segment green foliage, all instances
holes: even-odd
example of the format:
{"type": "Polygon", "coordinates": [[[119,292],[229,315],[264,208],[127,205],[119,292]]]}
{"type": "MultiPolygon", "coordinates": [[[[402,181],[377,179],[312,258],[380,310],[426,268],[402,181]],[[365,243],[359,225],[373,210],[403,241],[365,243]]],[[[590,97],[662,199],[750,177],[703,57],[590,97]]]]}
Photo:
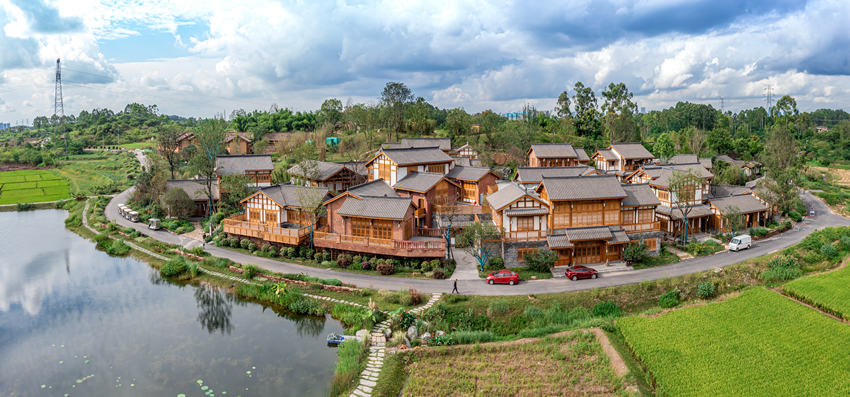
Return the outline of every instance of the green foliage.
{"type": "Polygon", "coordinates": [[[504,268],[504,262],[503,258],[499,257],[492,257],[487,263],[486,267],[485,265],[485,270],[500,270],[504,268]]]}
{"type": "Polygon", "coordinates": [[[762,271],[760,276],[763,281],[770,284],[791,280],[800,277],[802,274],[802,270],[797,260],[793,257],[784,255],[775,257],[769,261],[767,270],[762,271]]]}
{"type": "Polygon", "coordinates": [[[181,275],[188,270],[188,264],[185,258],[181,257],[176,257],[166,262],[160,269],[160,274],[165,277],[176,277],[181,275]]]}
{"type": "Polygon", "coordinates": [[[349,330],[356,331],[360,329],[365,329],[369,330],[373,327],[377,320],[376,315],[373,311],[367,308],[343,304],[335,304],[332,309],[331,315],[343,323],[349,330]]]}
{"type": "Polygon", "coordinates": [[[395,268],[392,263],[381,263],[377,265],[376,270],[382,275],[390,275],[394,273],[395,272],[395,268]]]}
{"type": "Polygon", "coordinates": [[[433,336],[429,342],[429,344],[437,346],[444,345],[451,345],[455,343],[455,342],[452,336],[453,335],[437,335],[433,336]]]}
{"type": "Polygon", "coordinates": [[[243,273],[243,277],[246,279],[250,280],[254,278],[260,271],[259,268],[254,265],[248,264],[249,265],[245,265],[242,267],[243,273]]]}
{"type": "Polygon", "coordinates": [[[453,345],[454,344],[470,344],[490,342],[496,340],[496,336],[490,331],[482,330],[484,331],[455,331],[448,335],[453,345]]]}
{"type": "Polygon", "coordinates": [[[294,313],[303,315],[307,315],[318,316],[324,314],[324,310],[319,303],[319,302],[311,298],[300,296],[293,300],[289,304],[287,308],[294,313]]]}
{"type": "Polygon", "coordinates": [[[529,269],[539,272],[543,272],[548,271],[558,259],[558,254],[546,248],[540,248],[536,251],[530,252],[525,255],[526,263],[529,269]]]}
{"type": "Polygon", "coordinates": [[[846,320],[850,320],[850,289],[846,287],[850,284],[850,267],[845,267],[836,271],[817,275],[796,280],[786,284],[782,287],[785,292],[803,301],[813,305],[827,312],[842,318],[846,320]]]}
{"type": "Polygon", "coordinates": [[[623,259],[630,262],[635,263],[643,263],[649,256],[649,250],[647,245],[646,245],[641,238],[639,241],[627,244],[623,251],[623,259]]]}
{"type": "Polygon", "coordinates": [[[796,222],[798,222],[802,221],[802,215],[798,212],[796,210],[792,210],[787,213],[788,217],[789,217],[796,222]]]}
{"type": "Polygon", "coordinates": [[[835,259],[838,255],[838,251],[834,245],[830,244],[825,244],[823,245],[822,245],[819,251],[820,255],[821,255],[831,260],[835,259]]]}
{"type": "Polygon", "coordinates": [[[592,315],[599,317],[620,316],[622,313],[621,309],[614,303],[609,301],[605,301],[597,303],[593,306],[592,311],[592,315]]]}
{"type": "Polygon", "coordinates": [[[330,396],[339,396],[350,390],[359,376],[364,367],[363,360],[366,354],[365,343],[354,340],[347,340],[338,346],[338,358],[333,379],[331,385],[330,396]]]}
{"type": "Polygon", "coordinates": [[[698,284],[697,289],[697,296],[701,299],[708,299],[712,298],[715,294],[716,288],[713,282],[709,281],[705,281],[698,284]]]}
{"type": "Polygon", "coordinates": [[[107,245],[105,250],[108,254],[116,256],[126,256],[130,252],[131,248],[121,240],[111,240],[111,242],[107,245]]]}
{"type": "Polygon", "coordinates": [[[432,278],[435,279],[440,279],[438,280],[446,279],[448,276],[444,268],[438,268],[433,270],[432,274],[432,278]]]}
{"type": "Polygon", "coordinates": [[[187,269],[191,277],[195,277],[199,274],[200,270],[199,264],[196,262],[192,261],[188,261],[187,264],[187,269]]]}
{"type": "Polygon", "coordinates": [[[163,205],[166,209],[169,216],[173,216],[182,219],[188,218],[194,210],[194,202],[183,189],[174,187],[166,191],[161,200],[163,205]]]}
{"type": "Polygon", "coordinates": [[[510,307],[509,303],[505,300],[497,300],[490,303],[488,307],[488,315],[495,316],[501,315],[507,312],[510,307]]]}
{"type": "Polygon", "coordinates": [[[676,289],[663,293],[658,299],[658,305],[663,308],[670,308],[678,306],[680,302],[679,299],[679,291],[676,289]]]}

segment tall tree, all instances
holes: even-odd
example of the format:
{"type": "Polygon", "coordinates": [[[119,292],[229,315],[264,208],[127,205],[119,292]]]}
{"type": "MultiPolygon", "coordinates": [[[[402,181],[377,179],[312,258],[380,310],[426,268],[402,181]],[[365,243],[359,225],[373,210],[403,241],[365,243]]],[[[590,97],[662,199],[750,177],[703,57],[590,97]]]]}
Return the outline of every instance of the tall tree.
{"type": "Polygon", "coordinates": [[[157,128],[157,132],[158,150],[161,156],[167,161],[170,171],[171,179],[175,179],[175,169],[179,160],[179,155],[177,151],[179,144],[178,139],[181,133],[180,127],[174,124],[169,124],[167,125],[162,125],[157,128]]]}
{"type": "Polygon", "coordinates": [[[396,133],[396,140],[398,140],[398,135],[404,126],[404,115],[407,104],[412,101],[414,97],[412,92],[404,83],[398,82],[387,82],[383,90],[381,97],[381,101],[387,112],[387,123],[389,128],[396,133]]]}
{"type": "Polygon", "coordinates": [[[610,83],[607,90],[601,92],[605,100],[602,106],[603,122],[605,130],[611,143],[625,141],[639,141],[634,116],[637,112],[637,105],[632,101],[633,95],[623,83],[610,83]]]}
{"type": "Polygon", "coordinates": [[[335,98],[331,98],[324,101],[321,106],[317,116],[317,121],[319,125],[329,124],[334,125],[343,120],[343,106],[341,101],[335,98]]]}
{"type": "Polygon", "coordinates": [[[653,153],[660,159],[665,160],[670,159],[675,153],[675,147],[673,141],[670,136],[669,132],[664,132],[659,134],[652,148],[653,153]]]}
{"type": "Polygon", "coordinates": [[[570,108],[571,102],[569,95],[567,91],[563,91],[559,96],[557,101],[556,112],[557,117],[562,118],[568,118],[572,117],[572,112],[570,108]]]}
{"type": "Polygon", "coordinates": [[[787,211],[791,209],[796,193],[793,181],[797,174],[798,168],[797,145],[788,128],[780,125],[773,128],[766,141],[760,157],[766,171],[766,177],[771,181],[766,185],[771,192],[773,204],[783,211],[787,211]]]}
{"type": "Polygon", "coordinates": [[[453,108],[449,113],[446,119],[446,129],[448,130],[449,136],[453,138],[457,136],[468,135],[471,124],[471,116],[462,108],[453,108]]]}
{"type": "Polygon", "coordinates": [[[671,201],[674,207],[674,210],[678,210],[682,216],[683,220],[684,236],[684,241],[686,244],[688,240],[689,224],[689,215],[693,208],[693,204],[696,200],[697,192],[701,191],[703,181],[701,177],[695,173],[692,169],[688,169],[686,172],[674,170],[670,179],[669,184],[671,195],[671,201]]]}
{"type": "Polygon", "coordinates": [[[500,238],[500,232],[492,222],[481,223],[475,222],[465,227],[460,237],[462,244],[467,247],[467,251],[477,260],[480,270],[483,271],[486,264],[495,252],[495,248],[488,244],[487,241],[500,238]]]}
{"type": "Polygon", "coordinates": [[[202,178],[204,184],[205,192],[209,198],[208,214],[215,211],[212,190],[213,192],[213,186],[216,182],[217,173],[215,168],[217,156],[224,151],[222,143],[226,135],[225,129],[226,125],[223,119],[208,119],[202,121],[198,126],[194,133],[197,140],[197,151],[190,161],[190,167],[194,173],[202,178]]]}
{"type": "Polygon", "coordinates": [[[582,82],[576,82],[574,88],[576,92],[573,99],[575,103],[574,107],[576,120],[576,131],[578,135],[585,136],[593,136],[598,135],[600,129],[599,112],[597,108],[597,100],[594,91],[589,87],[585,87],[582,82]]]}

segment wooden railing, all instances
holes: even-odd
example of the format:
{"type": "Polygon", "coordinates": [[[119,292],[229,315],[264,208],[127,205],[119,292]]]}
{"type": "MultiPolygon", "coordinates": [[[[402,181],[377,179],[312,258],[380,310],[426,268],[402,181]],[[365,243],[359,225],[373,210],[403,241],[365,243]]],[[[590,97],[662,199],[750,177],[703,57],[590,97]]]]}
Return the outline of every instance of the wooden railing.
{"type": "Polygon", "coordinates": [[[416,257],[439,257],[445,254],[445,244],[444,240],[427,240],[419,241],[382,239],[332,233],[317,230],[314,234],[314,244],[319,247],[371,253],[384,255],[416,257]]]}
{"type": "Polygon", "coordinates": [[[655,221],[655,222],[639,224],[622,225],[623,229],[628,233],[641,232],[645,232],[660,231],[660,221],[655,221]]]}
{"type": "Polygon", "coordinates": [[[537,241],[546,239],[547,234],[546,231],[536,230],[529,231],[519,231],[503,232],[503,237],[505,241],[537,241]]]}
{"type": "Polygon", "coordinates": [[[244,214],[241,214],[222,220],[221,224],[225,233],[257,238],[266,241],[297,245],[309,235],[309,227],[291,228],[284,228],[277,226],[254,222],[247,221],[244,214]]]}
{"type": "Polygon", "coordinates": [[[444,213],[448,214],[452,213],[457,214],[468,215],[490,213],[492,209],[487,205],[474,205],[466,204],[459,205],[448,206],[444,205],[433,205],[433,212],[438,213],[444,213]]]}
{"type": "Polygon", "coordinates": [[[443,237],[444,233],[443,229],[439,228],[416,228],[416,236],[431,237],[443,237]]]}

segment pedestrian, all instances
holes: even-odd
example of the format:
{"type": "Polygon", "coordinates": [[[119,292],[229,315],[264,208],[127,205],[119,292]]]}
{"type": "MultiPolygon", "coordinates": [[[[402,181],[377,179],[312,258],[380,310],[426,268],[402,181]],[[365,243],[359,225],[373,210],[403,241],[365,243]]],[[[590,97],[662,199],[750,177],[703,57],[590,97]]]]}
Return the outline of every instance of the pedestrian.
{"type": "Polygon", "coordinates": [[[458,281],[459,280],[455,279],[453,285],[453,289],[451,293],[454,294],[456,293],[459,294],[458,285],[458,281]]]}

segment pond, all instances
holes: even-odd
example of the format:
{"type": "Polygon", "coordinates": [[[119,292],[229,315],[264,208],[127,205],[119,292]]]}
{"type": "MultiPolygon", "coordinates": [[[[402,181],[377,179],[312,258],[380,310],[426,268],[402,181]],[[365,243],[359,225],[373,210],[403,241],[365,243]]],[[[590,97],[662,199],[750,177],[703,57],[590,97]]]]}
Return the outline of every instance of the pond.
{"type": "Polygon", "coordinates": [[[94,244],[64,228],[65,210],[0,213],[0,382],[0,395],[97,396],[266,396],[270,395],[323,396],[328,394],[336,360],[336,351],[327,347],[325,337],[332,332],[342,333],[341,323],[329,318],[303,317],[280,313],[256,303],[241,301],[217,289],[171,283],[163,279],[146,263],[137,259],[112,257],[94,248],[94,244]]]}

